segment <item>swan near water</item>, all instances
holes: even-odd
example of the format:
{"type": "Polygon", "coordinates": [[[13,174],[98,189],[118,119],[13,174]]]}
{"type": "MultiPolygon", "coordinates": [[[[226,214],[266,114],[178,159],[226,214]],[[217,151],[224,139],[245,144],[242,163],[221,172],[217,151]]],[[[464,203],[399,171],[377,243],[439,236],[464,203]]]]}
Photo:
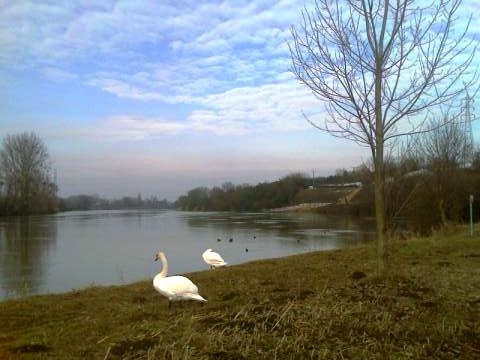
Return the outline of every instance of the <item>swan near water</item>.
{"type": "Polygon", "coordinates": [[[189,278],[182,276],[167,276],[168,272],[168,264],[166,256],[162,251],[156,254],[154,261],[161,260],[162,266],[161,272],[156,275],[153,280],[153,286],[157,292],[169,299],[169,308],[171,305],[171,301],[192,300],[206,302],[207,300],[198,294],[198,288],[189,278]]]}
{"type": "Polygon", "coordinates": [[[217,253],[212,251],[212,249],[207,249],[202,255],[203,258],[205,262],[209,265],[211,269],[214,268],[221,267],[227,265],[227,261],[226,263],[223,258],[217,253]]]}

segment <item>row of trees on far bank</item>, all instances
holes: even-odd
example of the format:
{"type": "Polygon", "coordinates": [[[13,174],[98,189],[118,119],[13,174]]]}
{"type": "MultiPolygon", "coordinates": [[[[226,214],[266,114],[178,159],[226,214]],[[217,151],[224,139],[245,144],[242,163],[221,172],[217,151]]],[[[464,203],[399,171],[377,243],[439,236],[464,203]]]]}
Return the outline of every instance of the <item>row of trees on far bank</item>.
{"type": "Polygon", "coordinates": [[[125,196],[119,199],[106,199],[96,195],[85,195],[81,194],[59,199],[59,208],[61,211],[82,210],[105,210],[128,209],[174,209],[174,204],[165,199],[160,200],[155,196],[151,196],[143,199],[140,193],[137,197],[125,196]]]}
{"type": "Polygon", "coordinates": [[[176,202],[176,208],[180,210],[197,211],[258,211],[305,203],[335,201],[337,195],[333,195],[332,191],[312,190],[313,185],[318,186],[325,184],[341,184],[354,181],[358,177],[355,171],[350,172],[343,169],[337,171],[336,175],[313,178],[301,173],[290,174],[277,181],[260,183],[256,185],[245,184],[235,185],[230,182],[212,188],[198,187],[191,190],[185,195],[178,198],[176,202]]]}
{"type": "Polygon", "coordinates": [[[176,202],[177,208],[181,210],[205,211],[209,210],[222,211],[232,210],[237,211],[253,211],[284,206],[291,203],[298,192],[305,187],[306,182],[304,177],[300,174],[293,174],[278,181],[271,183],[261,183],[255,186],[247,184],[237,185],[228,182],[219,187],[214,187],[210,189],[206,187],[198,187],[191,190],[184,196],[179,197],[176,202]]]}

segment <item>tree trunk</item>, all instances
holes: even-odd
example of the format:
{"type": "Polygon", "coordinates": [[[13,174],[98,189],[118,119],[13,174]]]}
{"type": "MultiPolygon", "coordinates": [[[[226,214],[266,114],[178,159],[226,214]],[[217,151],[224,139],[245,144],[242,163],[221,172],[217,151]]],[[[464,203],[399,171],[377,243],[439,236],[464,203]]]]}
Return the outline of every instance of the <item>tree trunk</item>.
{"type": "Polygon", "coordinates": [[[442,226],[446,226],[447,222],[446,217],[444,205],[444,200],[442,199],[441,198],[438,202],[438,206],[441,219],[442,226]]]}
{"type": "Polygon", "coordinates": [[[375,149],[374,153],[375,179],[374,187],[375,197],[375,210],[376,220],[377,242],[377,260],[378,274],[380,275],[384,272],[385,264],[385,243],[386,231],[385,212],[384,173],[384,132],[382,98],[382,91],[383,85],[382,81],[383,65],[383,32],[378,45],[376,59],[375,82],[375,149]]]}
{"type": "Polygon", "coordinates": [[[378,273],[379,275],[383,273],[385,266],[385,238],[386,234],[385,219],[385,204],[384,189],[383,166],[383,144],[380,152],[378,146],[377,148],[375,160],[375,181],[374,185],[375,201],[375,207],[377,242],[377,261],[378,273]]]}

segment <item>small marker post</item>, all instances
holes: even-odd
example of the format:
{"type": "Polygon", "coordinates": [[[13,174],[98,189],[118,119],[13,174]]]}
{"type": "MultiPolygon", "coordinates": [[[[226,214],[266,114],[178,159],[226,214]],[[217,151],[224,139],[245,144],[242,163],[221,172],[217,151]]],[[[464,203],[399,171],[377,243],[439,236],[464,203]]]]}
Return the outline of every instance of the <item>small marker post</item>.
{"type": "Polygon", "coordinates": [[[472,195],[470,195],[469,200],[469,206],[470,224],[470,236],[473,236],[473,208],[474,196],[472,195]]]}

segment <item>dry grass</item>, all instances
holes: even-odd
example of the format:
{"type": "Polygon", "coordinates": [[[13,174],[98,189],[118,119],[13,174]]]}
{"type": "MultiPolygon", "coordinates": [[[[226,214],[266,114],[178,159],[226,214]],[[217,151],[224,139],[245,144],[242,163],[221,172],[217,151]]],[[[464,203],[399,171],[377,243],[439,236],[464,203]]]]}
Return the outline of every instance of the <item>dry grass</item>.
{"type": "Polygon", "coordinates": [[[373,247],[367,246],[347,250],[314,253],[273,260],[261,261],[209,271],[188,274],[209,301],[204,305],[192,302],[174,304],[168,310],[167,301],[153,290],[149,281],[118,287],[96,287],[64,294],[43,296],[0,303],[0,359],[18,359],[244,359],[480,359],[480,239],[457,234],[391,243],[388,275],[376,277],[373,247]]]}

